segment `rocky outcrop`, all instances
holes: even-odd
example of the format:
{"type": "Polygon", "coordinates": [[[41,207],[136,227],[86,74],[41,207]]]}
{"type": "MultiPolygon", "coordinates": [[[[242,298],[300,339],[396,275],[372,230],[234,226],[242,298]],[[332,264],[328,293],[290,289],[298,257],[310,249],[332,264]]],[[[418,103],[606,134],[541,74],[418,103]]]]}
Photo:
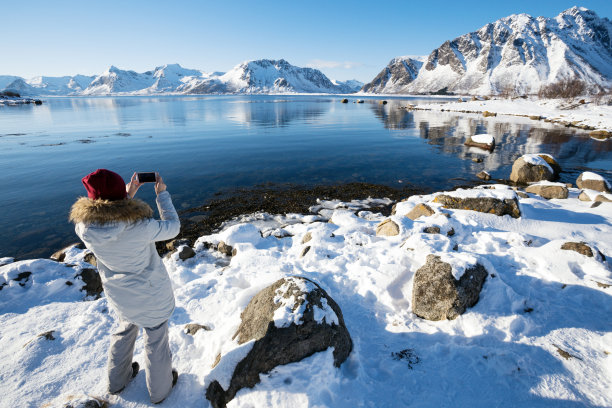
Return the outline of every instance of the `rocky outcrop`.
{"type": "Polygon", "coordinates": [[[431,207],[426,204],[420,204],[416,205],[409,213],[405,214],[406,217],[412,220],[415,220],[421,217],[427,217],[433,215],[435,212],[431,207]]]}
{"type": "Polygon", "coordinates": [[[569,190],[565,185],[557,184],[534,184],[529,186],[524,190],[528,193],[536,194],[544,198],[549,199],[566,199],[569,194],[569,190]]]}
{"type": "Polygon", "coordinates": [[[481,289],[488,274],[483,265],[477,264],[465,271],[458,281],[453,275],[451,265],[442,261],[439,256],[428,255],[426,264],[416,271],[414,279],[412,302],[413,313],[422,318],[435,321],[447,319],[452,320],[464,313],[467,308],[471,307],[477,303],[481,289]]]}
{"type": "Polygon", "coordinates": [[[512,199],[501,199],[490,197],[472,197],[462,198],[443,194],[435,197],[434,202],[441,203],[445,208],[454,209],[458,209],[475,211],[492,214],[500,216],[509,215],[514,218],[519,218],[521,214],[518,202],[516,198],[512,199]]]}
{"type": "Polygon", "coordinates": [[[601,192],[610,193],[611,189],[610,185],[605,178],[598,174],[591,172],[584,172],[579,175],[576,181],[577,187],[583,189],[588,189],[597,191],[601,192]]]}
{"type": "Polygon", "coordinates": [[[511,173],[510,180],[518,184],[526,184],[544,180],[551,181],[555,179],[556,177],[554,170],[548,163],[546,159],[538,155],[524,155],[516,160],[513,164],[511,173]]]}
{"type": "Polygon", "coordinates": [[[206,397],[215,408],[224,407],[235,395],[238,390],[246,387],[251,388],[258,383],[260,374],[270,372],[274,367],[299,361],[317,352],[333,347],[334,364],[337,368],[345,361],[352,349],[352,341],[344,323],[342,312],[334,300],[317,283],[302,277],[288,277],[279,280],[256,294],[241,315],[241,323],[233,338],[241,344],[254,340],[254,344],[246,357],[236,365],[228,389],[224,390],[218,381],[212,381],[206,390],[206,397]]]}
{"type": "Polygon", "coordinates": [[[394,221],[390,219],[386,219],[379,224],[376,228],[376,236],[393,236],[398,235],[400,231],[398,225],[394,221]]]}

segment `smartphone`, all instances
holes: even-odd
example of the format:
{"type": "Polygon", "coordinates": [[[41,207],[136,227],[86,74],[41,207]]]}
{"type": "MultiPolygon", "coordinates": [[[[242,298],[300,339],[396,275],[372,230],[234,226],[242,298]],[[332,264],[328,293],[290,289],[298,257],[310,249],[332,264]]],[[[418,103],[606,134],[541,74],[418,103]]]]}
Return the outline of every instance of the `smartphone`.
{"type": "Polygon", "coordinates": [[[156,176],[155,172],[138,172],[137,175],[138,182],[141,183],[156,182],[156,176]]]}

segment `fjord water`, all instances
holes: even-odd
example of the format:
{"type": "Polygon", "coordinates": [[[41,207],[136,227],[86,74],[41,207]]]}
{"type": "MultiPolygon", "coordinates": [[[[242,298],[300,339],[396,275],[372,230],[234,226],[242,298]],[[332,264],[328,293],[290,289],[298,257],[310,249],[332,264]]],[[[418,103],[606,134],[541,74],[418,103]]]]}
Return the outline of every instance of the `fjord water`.
{"type": "MultiPolygon", "coordinates": [[[[408,185],[429,190],[447,189],[474,181],[476,173],[485,169],[495,178],[508,178],[512,162],[521,154],[542,152],[554,155],[563,167],[562,182],[574,182],[579,172],[590,169],[612,178],[612,143],[593,140],[584,132],[520,118],[503,117],[485,118],[479,115],[442,112],[408,111],[400,107],[420,102],[418,98],[387,98],[388,105],[379,104],[380,98],[363,98],[366,103],[356,104],[357,97],[350,97],[347,105],[338,96],[201,96],[50,98],[41,106],[0,107],[0,256],[29,257],[48,257],[54,250],[77,240],[67,218],[71,203],[86,192],[79,179],[97,168],[113,169],[128,181],[133,171],[160,171],[179,210],[200,205],[217,193],[240,187],[251,187],[268,183],[307,186],[357,181],[384,184],[397,187],[408,185]],[[464,146],[465,136],[487,132],[495,136],[498,145],[492,153],[464,146]],[[471,161],[475,157],[483,159],[482,164],[471,161]]],[[[144,186],[137,195],[153,205],[154,196],[152,186],[144,186]]]]}

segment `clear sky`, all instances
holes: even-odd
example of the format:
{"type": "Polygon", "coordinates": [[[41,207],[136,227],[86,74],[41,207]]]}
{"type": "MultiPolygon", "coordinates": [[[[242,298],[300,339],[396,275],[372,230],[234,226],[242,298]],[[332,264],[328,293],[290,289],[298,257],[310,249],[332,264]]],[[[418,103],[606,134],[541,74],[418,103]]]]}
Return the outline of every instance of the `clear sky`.
{"type": "Polygon", "coordinates": [[[514,13],[526,13],[535,16],[553,17],[562,11],[575,5],[592,9],[601,17],[612,18],[612,0],[489,0],[349,1],[317,0],[299,1],[233,0],[201,1],[112,0],[98,1],[30,0],[26,1],[0,0],[0,12],[3,37],[0,41],[0,75],[16,75],[28,78],[39,75],[55,76],[81,74],[92,75],[101,73],[110,65],[142,72],[167,63],[178,63],[185,67],[213,71],[226,71],[242,61],[262,58],[277,59],[283,58],[295,65],[319,68],[332,79],[370,81],[393,57],[405,55],[426,55],[445,41],[478,29],[487,23],[514,13]]]}

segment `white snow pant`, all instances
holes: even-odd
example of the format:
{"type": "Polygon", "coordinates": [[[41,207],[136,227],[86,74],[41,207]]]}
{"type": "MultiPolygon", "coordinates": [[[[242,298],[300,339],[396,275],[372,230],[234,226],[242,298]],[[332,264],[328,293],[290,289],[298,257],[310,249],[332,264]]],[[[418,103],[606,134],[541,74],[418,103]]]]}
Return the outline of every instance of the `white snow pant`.
{"type": "MultiPolygon", "coordinates": [[[[170,393],[172,386],[172,376],[171,355],[168,338],[168,326],[167,321],[158,326],[151,328],[144,328],[146,381],[151,401],[155,403],[162,401],[170,393]]],[[[108,360],[109,392],[115,393],[123,389],[132,378],[132,360],[135,343],[139,329],[137,325],[124,321],[120,321],[119,329],[112,334],[108,360]]]]}

